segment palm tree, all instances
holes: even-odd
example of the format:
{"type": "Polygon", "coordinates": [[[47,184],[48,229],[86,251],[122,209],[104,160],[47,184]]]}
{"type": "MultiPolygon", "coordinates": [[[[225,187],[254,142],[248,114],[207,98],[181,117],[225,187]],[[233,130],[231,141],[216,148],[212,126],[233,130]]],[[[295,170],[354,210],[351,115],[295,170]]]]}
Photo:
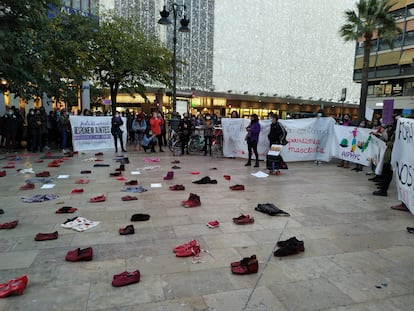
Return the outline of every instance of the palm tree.
{"type": "Polygon", "coordinates": [[[361,83],[360,102],[358,118],[361,122],[365,117],[366,104],[368,89],[369,61],[372,44],[372,40],[374,35],[388,44],[392,50],[393,42],[397,33],[401,33],[401,29],[397,27],[396,22],[392,14],[390,13],[391,9],[396,3],[392,3],[388,0],[361,0],[356,4],[357,12],[350,10],[345,11],[346,22],[339,30],[340,36],[346,41],[357,41],[364,38],[364,50],[361,83]]]}

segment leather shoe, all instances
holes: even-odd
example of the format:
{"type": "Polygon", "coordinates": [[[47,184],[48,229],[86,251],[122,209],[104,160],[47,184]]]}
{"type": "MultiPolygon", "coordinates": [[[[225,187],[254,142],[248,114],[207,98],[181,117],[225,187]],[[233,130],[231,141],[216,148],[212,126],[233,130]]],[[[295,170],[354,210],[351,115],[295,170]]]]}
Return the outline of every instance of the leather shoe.
{"type": "Polygon", "coordinates": [[[52,233],[40,233],[36,234],[35,238],[35,241],[40,241],[53,240],[58,238],[58,231],[56,231],[52,233]]]}
{"type": "Polygon", "coordinates": [[[12,229],[16,227],[18,223],[18,220],[16,220],[11,222],[0,224],[0,229],[12,229]]]}
{"type": "Polygon", "coordinates": [[[373,195],[380,196],[387,196],[387,192],[382,190],[376,190],[378,191],[374,191],[373,194],[373,195]]]}
{"type": "Polygon", "coordinates": [[[82,249],[78,248],[74,250],[68,251],[66,258],[67,261],[75,262],[80,261],[88,261],[92,260],[93,255],[93,251],[92,247],[87,247],[89,248],[82,249]]]}
{"type": "Polygon", "coordinates": [[[135,270],[137,271],[129,272],[126,271],[122,273],[117,275],[114,275],[112,283],[112,286],[117,287],[125,286],[130,284],[137,283],[140,281],[140,272],[139,270],[135,270]]]}
{"type": "Polygon", "coordinates": [[[134,234],[135,232],[134,230],[134,226],[133,225],[129,225],[124,228],[119,229],[119,234],[122,235],[127,235],[134,234]]]}

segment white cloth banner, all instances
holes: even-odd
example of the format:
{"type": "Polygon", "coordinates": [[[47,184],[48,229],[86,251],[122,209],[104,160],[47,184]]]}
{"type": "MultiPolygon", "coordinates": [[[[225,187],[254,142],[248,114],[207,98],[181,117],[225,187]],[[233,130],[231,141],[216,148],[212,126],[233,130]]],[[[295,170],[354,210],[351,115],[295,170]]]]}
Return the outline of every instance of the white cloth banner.
{"type": "MultiPolygon", "coordinates": [[[[238,118],[223,118],[221,121],[223,132],[223,153],[224,157],[236,157],[247,158],[248,156],[247,143],[245,139],[247,133],[246,128],[250,123],[250,119],[238,118]]],[[[260,120],[261,129],[259,137],[258,148],[259,159],[262,160],[266,159],[267,152],[269,148],[269,141],[267,136],[269,132],[271,120],[260,120]]],[[[254,159],[254,155],[253,153],[252,159],[254,159]]]]}
{"type": "Polygon", "coordinates": [[[397,127],[395,133],[395,139],[392,154],[391,164],[393,168],[397,186],[398,194],[398,199],[405,203],[413,215],[414,213],[414,120],[405,118],[398,118],[397,127]]]}
{"type": "MultiPolygon", "coordinates": [[[[109,149],[109,148],[114,149],[114,141],[111,132],[111,121],[112,117],[108,116],[101,117],[93,116],[71,116],[70,120],[72,131],[72,138],[73,150],[79,151],[109,149]]],[[[126,143],[127,136],[126,127],[126,118],[122,117],[123,123],[121,128],[123,132],[123,139],[125,145],[126,143]]]]}
{"type": "Polygon", "coordinates": [[[288,144],[282,149],[281,154],[285,162],[300,161],[309,161],[313,160],[326,161],[331,161],[331,154],[333,126],[335,124],[335,120],[330,117],[324,118],[313,118],[289,120],[278,120],[285,128],[287,132],[287,138],[288,144]]]}
{"type": "Polygon", "coordinates": [[[343,160],[352,162],[367,166],[371,166],[371,159],[379,158],[376,152],[378,152],[378,148],[374,148],[371,135],[372,129],[361,128],[352,126],[347,126],[335,125],[334,128],[335,135],[333,151],[334,151],[333,156],[343,160]]]}

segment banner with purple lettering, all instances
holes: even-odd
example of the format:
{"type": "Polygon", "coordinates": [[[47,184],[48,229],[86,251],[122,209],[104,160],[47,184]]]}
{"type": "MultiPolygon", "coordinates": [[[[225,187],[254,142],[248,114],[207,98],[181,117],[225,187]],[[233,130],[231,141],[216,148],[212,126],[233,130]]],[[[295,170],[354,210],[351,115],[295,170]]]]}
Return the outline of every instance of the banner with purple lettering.
{"type": "Polygon", "coordinates": [[[395,133],[395,139],[393,147],[391,164],[393,169],[398,191],[398,199],[405,203],[405,204],[410,210],[413,215],[414,213],[414,140],[414,119],[398,118],[397,127],[395,133]]]}
{"type": "MultiPolygon", "coordinates": [[[[114,141],[111,132],[111,117],[109,116],[100,117],[94,116],[71,116],[70,120],[72,131],[72,136],[73,150],[78,151],[110,149],[114,149],[114,141]]],[[[124,123],[121,128],[123,132],[123,139],[125,145],[126,143],[127,136],[126,125],[126,118],[122,117],[123,123],[124,123]]]]}
{"type": "Polygon", "coordinates": [[[361,128],[352,126],[347,126],[335,125],[334,128],[335,138],[333,141],[334,145],[332,149],[333,151],[333,156],[343,160],[361,164],[368,167],[371,163],[371,160],[378,157],[377,150],[371,142],[372,138],[370,134],[372,129],[361,128]]]}

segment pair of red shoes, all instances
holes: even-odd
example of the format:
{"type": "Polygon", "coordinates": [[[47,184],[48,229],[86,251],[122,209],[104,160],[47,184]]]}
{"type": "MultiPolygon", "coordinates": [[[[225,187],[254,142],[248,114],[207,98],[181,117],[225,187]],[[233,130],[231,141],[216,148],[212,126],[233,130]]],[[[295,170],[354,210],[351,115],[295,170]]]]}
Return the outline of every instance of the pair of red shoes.
{"type": "Polygon", "coordinates": [[[197,241],[195,239],[181,245],[177,246],[173,249],[173,251],[176,255],[176,257],[183,257],[196,256],[200,254],[201,250],[201,248],[197,241]]]}
{"type": "Polygon", "coordinates": [[[83,261],[88,261],[92,260],[93,256],[93,251],[92,247],[88,247],[84,249],[82,249],[78,248],[74,250],[68,251],[68,252],[65,259],[66,259],[66,261],[74,262],[83,261]]]}
{"type": "Polygon", "coordinates": [[[116,287],[120,287],[128,285],[135,283],[138,283],[140,280],[140,272],[141,271],[137,270],[132,272],[125,271],[120,274],[114,275],[113,278],[112,282],[112,286],[116,287]]]}
{"type": "Polygon", "coordinates": [[[250,257],[246,257],[244,258],[240,261],[231,263],[231,269],[232,273],[237,274],[248,274],[257,273],[259,265],[255,254],[250,257]]]}
{"type": "Polygon", "coordinates": [[[27,286],[28,281],[28,277],[25,275],[22,276],[14,279],[9,280],[7,283],[4,283],[0,284],[0,298],[4,298],[9,296],[12,295],[22,295],[24,290],[27,286]]]}
{"type": "Polygon", "coordinates": [[[0,224],[0,229],[12,229],[16,227],[19,221],[17,220],[13,220],[15,221],[0,224]]]}

